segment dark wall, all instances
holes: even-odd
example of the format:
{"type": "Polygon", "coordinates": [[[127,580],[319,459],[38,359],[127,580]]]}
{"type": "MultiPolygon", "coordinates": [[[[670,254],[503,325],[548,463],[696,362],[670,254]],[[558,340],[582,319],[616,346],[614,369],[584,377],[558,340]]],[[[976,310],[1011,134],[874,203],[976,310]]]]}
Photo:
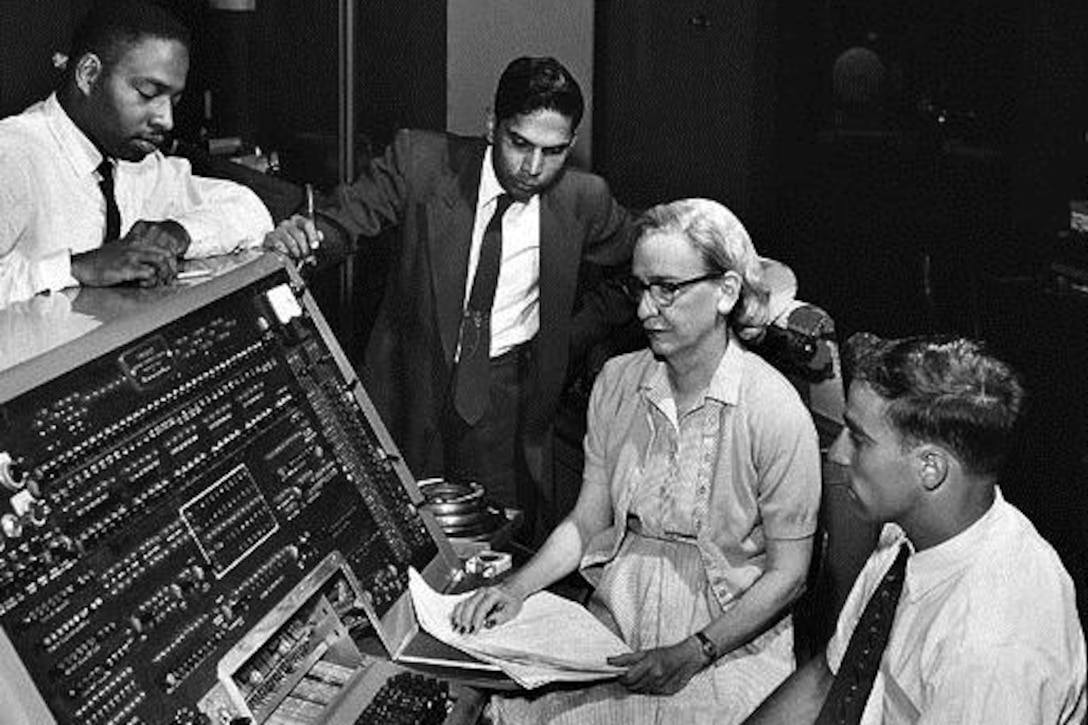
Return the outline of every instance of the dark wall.
{"type": "Polygon", "coordinates": [[[1023,14],[1024,40],[1018,58],[1019,64],[1014,87],[1019,102],[1015,132],[1016,162],[1015,194],[1017,199],[1016,226],[1030,234],[1037,230],[1049,231],[1068,226],[1068,199],[1088,197],[1088,3],[1071,0],[1025,0],[1023,14]]]}
{"type": "Polygon", "coordinates": [[[977,297],[972,275],[978,269],[999,274],[1038,274],[1047,266],[1053,234],[1068,223],[1068,199],[1088,196],[1088,146],[1083,139],[1088,126],[1088,4],[1075,0],[963,0],[908,3],[849,0],[825,4],[793,40],[781,43],[778,126],[792,123],[798,138],[779,137],[770,237],[762,246],[794,263],[807,296],[829,306],[845,330],[868,328],[895,334],[935,328],[977,329],[977,297]],[[833,62],[845,49],[860,46],[878,53],[886,68],[882,90],[864,114],[850,108],[834,93],[833,62]],[[790,110],[784,103],[798,95],[808,98],[808,112],[790,110]]]}
{"type": "Polygon", "coordinates": [[[691,0],[663,3],[652,0],[606,0],[596,4],[596,30],[594,118],[594,166],[609,179],[620,201],[639,208],[689,195],[718,198],[747,220],[766,197],[761,170],[766,170],[774,128],[773,108],[776,100],[774,15],[777,4],[763,0],[727,3],[691,0]]]}
{"type": "Polygon", "coordinates": [[[55,52],[66,52],[73,29],[90,4],[90,0],[0,0],[0,100],[0,117],[20,112],[30,104],[45,97],[54,86],[59,76],[52,63],[52,57],[55,52]]]}
{"type": "MultiPolygon", "coordinates": [[[[249,14],[248,25],[240,30],[226,24],[235,13],[218,13],[214,21],[221,30],[244,36],[247,53],[243,59],[235,49],[233,65],[247,64],[247,72],[233,85],[246,88],[248,128],[260,144],[281,151],[288,175],[325,184],[335,181],[336,139],[338,120],[338,3],[334,0],[312,0],[303,4],[281,0],[258,0],[257,12],[249,14]]],[[[444,127],[446,71],[445,4],[422,1],[375,0],[356,4],[356,143],[361,159],[385,144],[400,126],[439,128],[444,127]]],[[[224,47],[237,49],[242,43],[223,43],[224,47]]],[[[219,77],[231,78],[231,73],[219,73],[219,77]]]]}
{"type": "Polygon", "coordinates": [[[361,129],[375,145],[382,147],[392,140],[393,133],[397,128],[408,127],[441,130],[446,127],[447,43],[446,3],[432,0],[369,0],[358,4],[360,16],[359,40],[360,55],[357,91],[360,106],[359,121],[361,129]]]}
{"type": "MultiPolygon", "coordinates": [[[[283,154],[288,172],[297,177],[328,182],[335,180],[338,103],[338,0],[257,0],[255,12],[212,11],[207,2],[196,0],[160,0],[189,26],[194,37],[187,91],[176,113],[177,135],[194,141],[203,133],[213,137],[236,136],[283,154]],[[204,91],[211,91],[211,119],[205,119],[204,91]]],[[[445,4],[423,0],[374,0],[355,4],[357,16],[356,84],[358,145],[362,153],[387,141],[398,126],[441,128],[445,125],[446,43],[445,4]]],[[[50,93],[60,75],[52,66],[52,53],[66,51],[75,28],[94,4],[112,0],[0,0],[0,116],[16,113],[50,93]]]]}
{"type": "Polygon", "coordinates": [[[33,4],[17,0],[0,0],[0,60],[0,117],[16,113],[44,95],[53,84],[56,76],[51,60],[54,50],[63,50],[70,32],[71,21],[67,0],[46,0],[33,4]]]}
{"type": "MultiPolygon", "coordinates": [[[[66,53],[75,30],[91,8],[98,4],[109,4],[108,0],[0,0],[0,117],[18,113],[31,104],[46,97],[60,80],[60,72],[52,66],[53,53],[66,53]]],[[[201,32],[208,12],[203,4],[180,0],[162,0],[160,4],[172,9],[194,32],[194,50],[190,71],[188,93],[178,110],[176,120],[180,131],[197,131],[201,114],[201,91],[205,85],[208,69],[204,61],[205,37],[201,32]]]]}

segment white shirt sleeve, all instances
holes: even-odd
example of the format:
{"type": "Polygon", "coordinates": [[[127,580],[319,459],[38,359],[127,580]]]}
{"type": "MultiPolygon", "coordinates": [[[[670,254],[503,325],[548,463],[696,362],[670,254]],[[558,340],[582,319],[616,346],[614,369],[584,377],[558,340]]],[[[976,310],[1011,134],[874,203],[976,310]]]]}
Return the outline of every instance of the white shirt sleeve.
{"type": "Polygon", "coordinates": [[[928,725],[954,722],[963,725],[1029,725],[1059,722],[1063,703],[1062,674],[1053,671],[1054,659],[1039,648],[1009,646],[951,652],[936,672],[931,672],[928,678],[932,687],[932,698],[917,724],[928,725]]]}
{"type": "Polygon", "coordinates": [[[75,283],[71,276],[70,252],[66,249],[58,249],[53,253],[35,258],[27,255],[19,246],[19,240],[27,231],[33,211],[32,184],[20,159],[9,158],[7,154],[0,152],[0,253],[0,307],[29,298],[41,291],[62,289],[75,283]]]}
{"type": "Polygon", "coordinates": [[[191,241],[186,257],[191,258],[227,254],[240,249],[260,246],[265,236],[273,227],[271,216],[257,195],[246,187],[231,181],[193,175],[188,159],[154,154],[138,164],[129,165],[123,189],[118,190],[118,204],[123,205],[122,198],[131,205],[131,215],[126,215],[122,205],[122,216],[134,223],[139,219],[154,221],[170,219],[179,222],[189,234],[191,241]]]}

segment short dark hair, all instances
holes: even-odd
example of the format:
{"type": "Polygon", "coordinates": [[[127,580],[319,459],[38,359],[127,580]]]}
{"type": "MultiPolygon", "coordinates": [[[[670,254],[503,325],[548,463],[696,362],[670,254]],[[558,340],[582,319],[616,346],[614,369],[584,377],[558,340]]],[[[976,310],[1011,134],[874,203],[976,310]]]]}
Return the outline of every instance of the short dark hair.
{"type": "Polygon", "coordinates": [[[990,353],[983,343],[965,338],[936,335],[885,340],[869,333],[857,333],[844,346],[844,367],[851,382],[864,382],[888,404],[885,413],[890,425],[899,432],[904,445],[928,441],[946,447],[956,455],[967,470],[979,475],[994,476],[999,474],[1025,401],[1025,394],[1019,376],[1013,368],[990,353]]]}
{"type": "Polygon", "coordinates": [[[510,63],[500,77],[495,94],[493,110],[497,123],[517,115],[529,114],[541,110],[553,110],[571,119],[572,128],[577,128],[584,112],[584,101],[580,87],[573,75],[556,59],[549,57],[520,57],[510,63]]]}
{"type": "Polygon", "coordinates": [[[187,27],[166,9],[156,4],[134,0],[125,0],[99,5],[94,8],[75,32],[70,48],[66,77],[70,78],[80,57],[90,52],[98,56],[104,67],[109,68],[118,62],[130,48],[147,38],[154,38],[177,41],[187,48],[191,47],[191,35],[187,27]]]}

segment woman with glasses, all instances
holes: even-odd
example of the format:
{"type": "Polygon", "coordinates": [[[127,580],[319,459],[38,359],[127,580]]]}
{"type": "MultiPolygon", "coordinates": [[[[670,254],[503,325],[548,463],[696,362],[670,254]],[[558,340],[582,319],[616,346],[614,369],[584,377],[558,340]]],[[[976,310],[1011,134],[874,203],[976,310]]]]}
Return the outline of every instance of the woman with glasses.
{"type": "Polygon", "coordinates": [[[525,598],[578,568],[596,587],[589,607],[635,651],[609,660],[624,670],[617,680],[578,690],[562,689],[529,698],[501,698],[494,703],[496,722],[618,723],[663,722],[740,723],[794,668],[790,606],[805,587],[820,496],[818,440],[810,415],[790,383],[761,358],[745,349],[743,340],[757,337],[768,323],[768,293],[762,278],[762,264],[742,224],[729,210],[714,201],[691,199],[658,206],[646,213],[628,284],[650,347],[609,360],[596,381],[589,408],[583,485],[574,511],[556,529],[536,556],[499,586],[484,589],[454,610],[454,625],[465,631],[500,624],[516,616],[525,598]]]}

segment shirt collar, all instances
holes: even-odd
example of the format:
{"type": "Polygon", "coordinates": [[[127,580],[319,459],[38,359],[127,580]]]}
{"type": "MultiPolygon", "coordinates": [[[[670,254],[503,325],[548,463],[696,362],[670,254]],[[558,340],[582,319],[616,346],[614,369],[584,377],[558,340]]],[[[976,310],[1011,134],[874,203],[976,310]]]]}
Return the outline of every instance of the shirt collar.
{"type": "Polygon", "coordinates": [[[728,344],[725,351],[708,388],[706,397],[715,399],[726,405],[737,405],[739,401],[739,395],[744,359],[744,351],[738,338],[730,330],[728,344]]]}
{"type": "Polygon", "coordinates": [[[102,154],[93,143],[75,124],[61,105],[55,92],[45,100],[44,109],[48,125],[64,151],[67,159],[78,177],[91,176],[95,174],[98,166],[104,158],[102,154]]]}
{"type": "Polygon", "coordinates": [[[911,600],[917,600],[950,578],[957,575],[979,558],[989,556],[988,543],[1001,538],[994,533],[1005,521],[1008,505],[997,487],[994,501],[989,510],[969,527],[955,536],[933,547],[913,553],[908,563],[906,582],[906,589],[911,600]]]}
{"type": "Polygon", "coordinates": [[[491,203],[500,195],[506,193],[495,174],[493,163],[493,147],[488,145],[483,158],[477,208],[482,208],[491,203]]]}
{"type": "MultiPolygon", "coordinates": [[[[738,338],[730,331],[728,344],[704,395],[704,401],[712,399],[726,405],[738,405],[739,395],[744,359],[744,351],[738,338]]],[[[661,407],[660,402],[673,396],[668,382],[665,362],[656,359],[644,375],[639,385],[647,399],[661,407]]]]}

